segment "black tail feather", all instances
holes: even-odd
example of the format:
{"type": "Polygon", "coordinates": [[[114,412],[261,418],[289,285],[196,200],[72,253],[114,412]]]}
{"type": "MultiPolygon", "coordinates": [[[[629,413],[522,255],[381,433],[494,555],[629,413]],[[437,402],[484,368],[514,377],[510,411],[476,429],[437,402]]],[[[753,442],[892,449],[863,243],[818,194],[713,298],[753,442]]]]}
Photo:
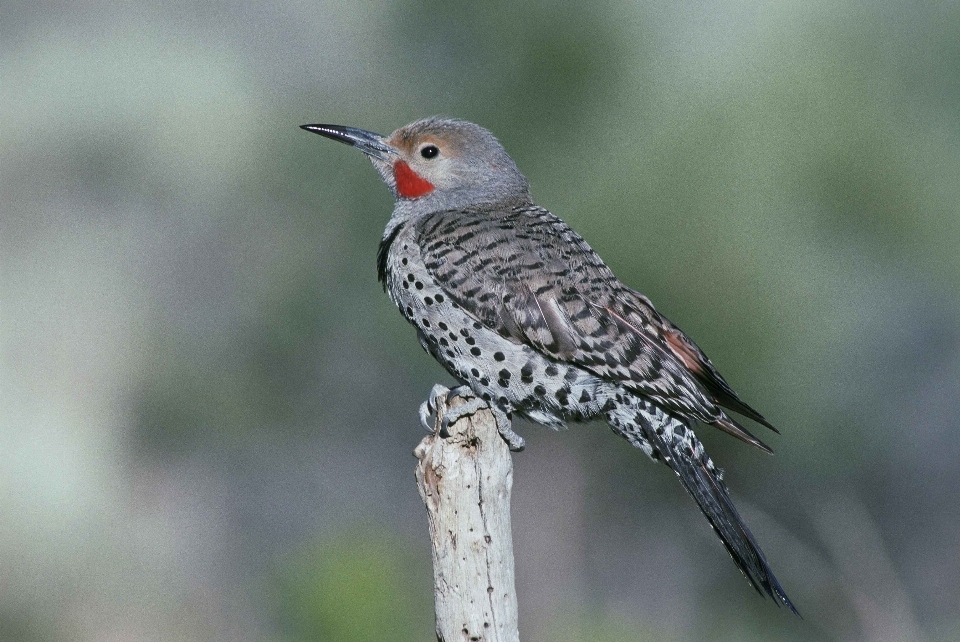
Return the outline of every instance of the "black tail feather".
{"type": "Polygon", "coordinates": [[[752,586],[762,595],[770,595],[778,606],[782,603],[795,614],[800,615],[775,577],[753,536],[738,514],[721,479],[721,472],[715,468],[698,443],[689,428],[681,427],[673,434],[659,426],[645,430],[645,435],[658,455],[675,471],[685,489],[693,497],[736,564],[752,586]]]}

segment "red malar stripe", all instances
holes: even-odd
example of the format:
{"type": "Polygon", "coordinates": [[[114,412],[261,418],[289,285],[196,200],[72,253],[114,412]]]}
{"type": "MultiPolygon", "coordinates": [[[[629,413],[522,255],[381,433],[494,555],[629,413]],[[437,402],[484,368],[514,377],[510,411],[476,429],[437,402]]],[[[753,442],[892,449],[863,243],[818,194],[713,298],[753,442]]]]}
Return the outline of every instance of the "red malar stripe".
{"type": "Polygon", "coordinates": [[[416,198],[424,195],[434,190],[434,186],[414,172],[406,162],[401,160],[395,163],[394,168],[397,190],[400,196],[407,198],[416,198]]]}

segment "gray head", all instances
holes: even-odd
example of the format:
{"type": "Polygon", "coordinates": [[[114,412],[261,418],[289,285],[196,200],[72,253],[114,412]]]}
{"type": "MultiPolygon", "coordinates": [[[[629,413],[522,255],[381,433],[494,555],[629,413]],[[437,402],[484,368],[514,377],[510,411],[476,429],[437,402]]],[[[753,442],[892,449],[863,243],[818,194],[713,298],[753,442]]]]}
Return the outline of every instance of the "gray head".
{"type": "Polygon", "coordinates": [[[486,129],[468,122],[450,119],[427,118],[402,127],[386,137],[356,128],[331,125],[304,125],[304,129],[354,146],[369,156],[375,167],[398,200],[416,201],[431,209],[455,208],[481,203],[494,203],[517,200],[529,201],[528,183],[496,138],[486,129]]]}

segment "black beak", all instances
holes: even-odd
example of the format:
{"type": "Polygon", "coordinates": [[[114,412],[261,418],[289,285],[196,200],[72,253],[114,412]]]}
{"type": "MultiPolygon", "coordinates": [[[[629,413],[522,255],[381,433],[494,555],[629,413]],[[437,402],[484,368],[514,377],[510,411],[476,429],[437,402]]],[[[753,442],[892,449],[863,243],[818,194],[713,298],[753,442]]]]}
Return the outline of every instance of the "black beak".
{"type": "Polygon", "coordinates": [[[323,124],[302,125],[301,128],[328,138],[356,147],[362,152],[377,159],[388,162],[392,161],[391,155],[395,156],[398,154],[397,150],[385,142],[385,137],[375,133],[352,127],[323,124]]]}

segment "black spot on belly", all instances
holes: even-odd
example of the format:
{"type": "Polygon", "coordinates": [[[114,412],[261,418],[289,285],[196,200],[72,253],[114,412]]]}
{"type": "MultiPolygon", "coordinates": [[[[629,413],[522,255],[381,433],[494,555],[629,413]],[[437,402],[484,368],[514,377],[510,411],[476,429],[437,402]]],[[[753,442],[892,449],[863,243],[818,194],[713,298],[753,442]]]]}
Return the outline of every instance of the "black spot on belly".
{"type": "Polygon", "coordinates": [[[493,354],[495,361],[501,362],[505,360],[505,357],[503,353],[499,351],[498,351],[493,354]]]}
{"type": "Polygon", "coordinates": [[[557,376],[558,374],[558,369],[552,364],[545,369],[545,373],[549,376],[557,376]]]}
{"type": "Polygon", "coordinates": [[[529,362],[522,367],[520,372],[521,376],[521,381],[524,383],[532,383],[533,379],[532,375],[533,369],[529,362]]]}
{"type": "Polygon", "coordinates": [[[481,350],[477,347],[475,346],[470,349],[471,355],[479,357],[481,354],[481,350]]]}
{"type": "Polygon", "coordinates": [[[588,390],[583,390],[579,400],[580,403],[587,403],[591,401],[592,399],[590,395],[587,391],[588,390]]]}
{"type": "Polygon", "coordinates": [[[541,396],[546,394],[546,389],[543,385],[539,384],[534,387],[534,393],[541,396]]]}

